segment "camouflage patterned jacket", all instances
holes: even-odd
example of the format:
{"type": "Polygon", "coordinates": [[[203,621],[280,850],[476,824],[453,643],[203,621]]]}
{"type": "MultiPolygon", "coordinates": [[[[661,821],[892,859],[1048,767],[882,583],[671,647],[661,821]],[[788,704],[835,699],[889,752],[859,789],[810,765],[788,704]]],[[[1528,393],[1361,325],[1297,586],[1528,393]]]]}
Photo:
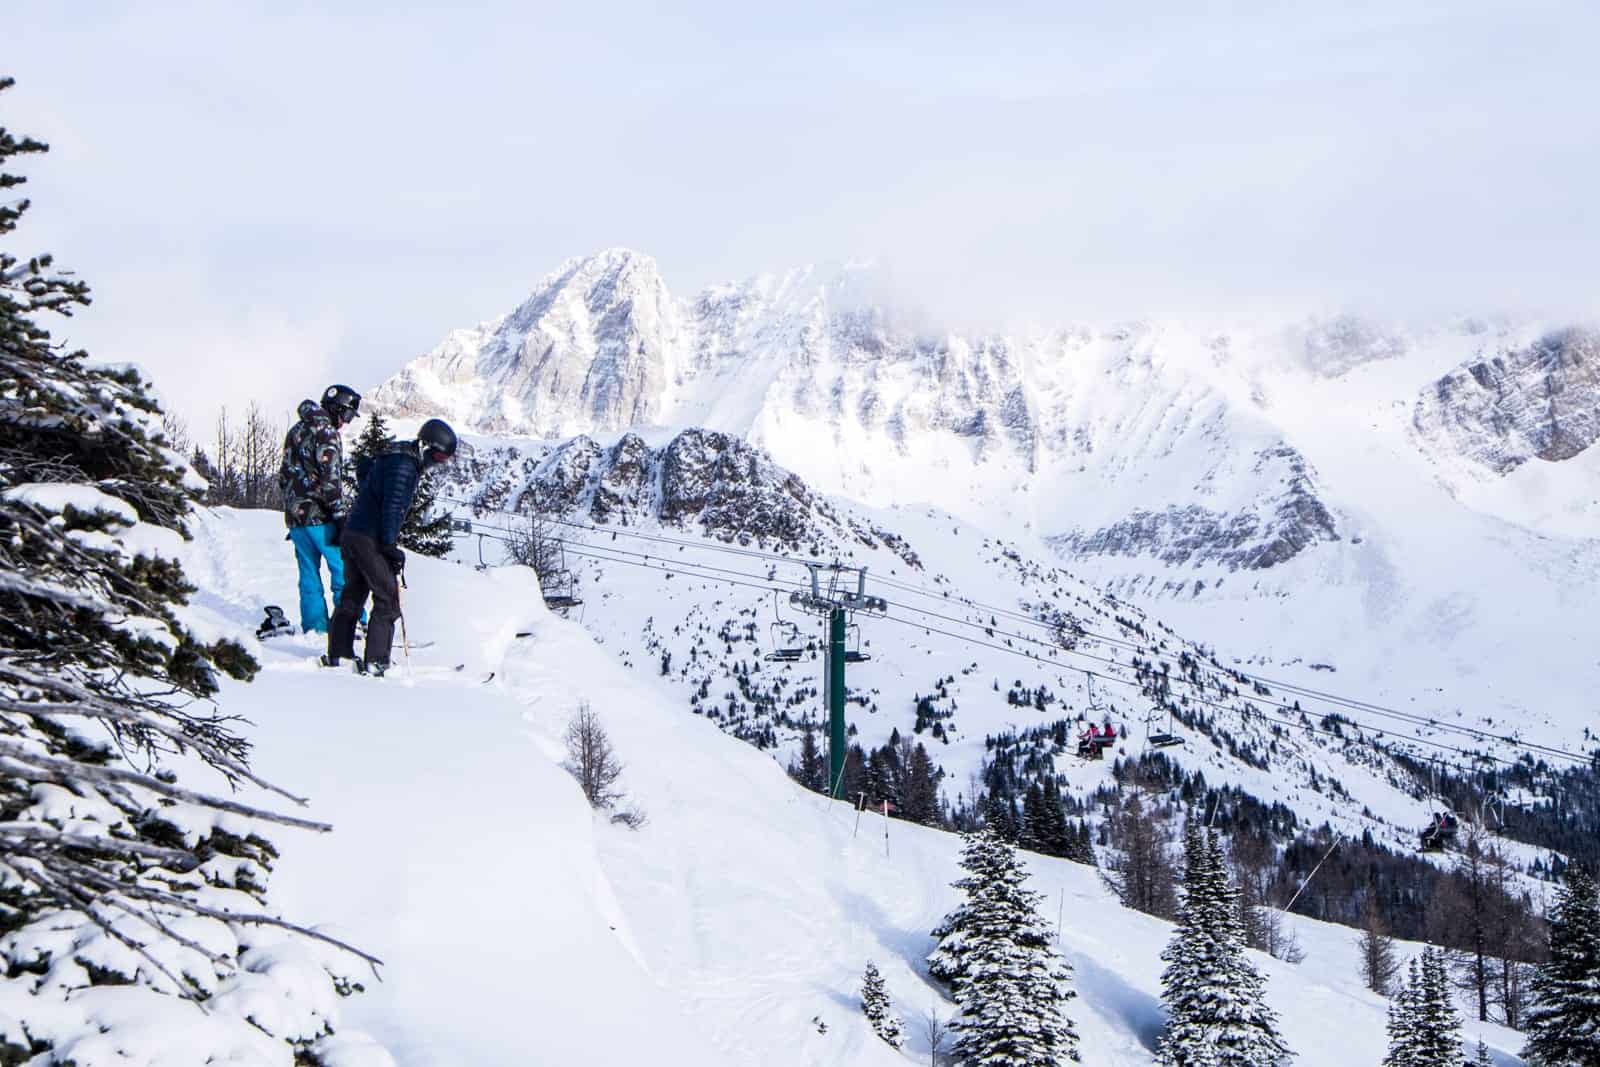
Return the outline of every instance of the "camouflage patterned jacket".
{"type": "Polygon", "coordinates": [[[343,461],[341,436],[333,421],[320,404],[309,399],[302,402],[297,409],[299,420],[286,435],[279,481],[284,503],[286,525],[292,528],[330,523],[345,513],[342,473],[343,461]]]}

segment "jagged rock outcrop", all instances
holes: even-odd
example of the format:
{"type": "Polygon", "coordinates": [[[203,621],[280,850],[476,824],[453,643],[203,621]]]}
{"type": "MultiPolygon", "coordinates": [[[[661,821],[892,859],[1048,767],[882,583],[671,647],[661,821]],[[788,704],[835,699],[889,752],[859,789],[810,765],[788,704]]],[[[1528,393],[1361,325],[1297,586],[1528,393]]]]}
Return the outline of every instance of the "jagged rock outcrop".
{"type": "Polygon", "coordinates": [[[637,434],[629,433],[622,437],[607,455],[604,467],[595,485],[589,508],[591,517],[599,522],[616,521],[626,523],[648,505],[654,468],[653,455],[645,442],[637,434]]]}
{"type": "Polygon", "coordinates": [[[603,453],[599,445],[586,435],[578,436],[557,446],[540,465],[516,503],[517,510],[533,509],[545,514],[565,514],[571,512],[588,493],[590,485],[600,470],[603,453]]]}
{"type": "Polygon", "coordinates": [[[664,449],[659,514],[663,521],[678,522],[693,516],[707,529],[736,540],[757,539],[792,544],[806,540],[812,505],[811,493],[799,478],[775,466],[765,455],[741,439],[721,433],[695,429],[680,434],[664,449]]]}
{"type": "Polygon", "coordinates": [[[1333,517],[1317,496],[1313,479],[1304,458],[1285,444],[1258,453],[1254,474],[1279,465],[1286,471],[1279,490],[1254,500],[1249,507],[1228,514],[1195,504],[1168,507],[1160,511],[1139,509],[1116,523],[1092,532],[1074,532],[1050,539],[1054,547],[1070,556],[1110,555],[1155,558],[1171,566],[1217,565],[1230,570],[1262,570],[1285,562],[1317,543],[1340,540],[1333,517]]]}
{"type": "MultiPolygon", "coordinates": [[[[513,445],[478,452],[473,463],[441,473],[452,484],[445,496],[489,510],[505,507],[521,512],[626,524],[646,515],[680,527],[693,524],[724,541],[763,544],[796,548],[814,543],[822,526],[841,528],[840,521],[797,476],[775,465],[762,451],[737,437],[700,428],[683,431],[661,449],[651,449],[637,434],[624,434],[609,450],[582,434],[528,457],[513,445]]],[[[874,543],[863,531],[853,531],[858,539],[874,543]]]]}
{"type": "Polygon", "coordinates": [[[1431,385],[1417,401],[1413,423],[1419,435],[1432,446],[1465,457],[1502,475],[1533,459],[1557,462],[1578,455],[1600,438],[1600,332],[1580,327],[1551,332],[1532,344],[1471,361],[1431,385]]]}

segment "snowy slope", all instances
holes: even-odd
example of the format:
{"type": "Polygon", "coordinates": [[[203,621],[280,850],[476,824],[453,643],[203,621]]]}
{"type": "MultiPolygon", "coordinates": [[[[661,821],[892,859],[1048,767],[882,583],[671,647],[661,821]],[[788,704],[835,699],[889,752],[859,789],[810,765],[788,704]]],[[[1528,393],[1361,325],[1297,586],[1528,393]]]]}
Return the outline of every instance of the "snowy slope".
{"type": "MultiPolygon", "coordinates": [[[[264,670],[254,684],[228,686],[223,707],[255,720],[258,768],[313,794],[312,812],[336,824],[331,837],[286,837],[275,888],[284,905],[333,919],[342,933],[388,960],[383,982],[348,1004],[349,1015],[388,1044],[402,1067],[545,1063],[879,1065],[927,1061],[913,1021],[940,999],[920,974],[930,928],[955,901],[956,837],[867,816],[798,789],[771,758],[682,710],[677,693],[648,669],[628,669],[577,625],[547,615],[522,574],[418,559],[411,564],[407,608],[416,639],[438,642],[415,653],[409,673],[378,682],[313,669],[314,643],[293,638],[262,649],[264,670]],[[588,700],[601,715],[627,768],[622,782],[650,820],[633,832],[594,816],[563,769],[559,737],[575,705],[588,700]],[[877,961],[914,1034],[904,1054],[877,1043],[854,1005],[859,974],[868,958],[877,961]]],[[[1033,885],[1062,917],[1062,947],[1078,974],[1074,1007],[1086,1064],[1149,1064],[1160,1024],[1158,955],[1170,932],[1167,924],[1120,908],[1087,867],[1035,858],[1033,885]]],[[[1358,987],[1351,930],[1292,919],[1308,957],[1299,967],[1257,957],[1300,1065],[1323,1067],[1382,1058],[1384,1005],[1358,987]]],[[[198,607],[222,623],[249,625],[263,600],[287,601],[293,593],[293,567],[275,515],[222,511],[201,518],[188,569],[202,589],[198,607]]],[[[1491,1026],[1484,1035],[1507,1065],[1520,1039],[1491,1026]]]]}

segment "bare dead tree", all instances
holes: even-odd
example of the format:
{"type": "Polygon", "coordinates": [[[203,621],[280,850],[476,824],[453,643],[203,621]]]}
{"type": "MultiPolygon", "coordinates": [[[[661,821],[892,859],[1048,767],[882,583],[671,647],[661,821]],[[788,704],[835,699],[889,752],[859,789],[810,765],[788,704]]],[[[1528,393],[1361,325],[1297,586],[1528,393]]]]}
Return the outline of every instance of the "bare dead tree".
{"type": "Polygon", "coordinates": [[[555,524],[535,507],[527,513],[523,522],[513,526],[508,538],[507,553],[514,563],[533,568],[542,585],[547,579],[554,577],[560,569],[563,555],[561,541],[556,532],[555,524]]]}
{"type": "Polygon", "coordinates": [[[938,1067],[939,1059],[943,1055],[950,1031],[950,1020],[948,1016],[941,1017],[936,1002],[923,1017],[923,1032],[928,1044],[930,1059],[930,1067],[938,1067]]]}
{"type": "Polygon", "coordinates": [[[1368,988],[1384,996],[1390,996],[1398,967],[1393,940],[1376,901],[1369,894],[1362,916],[1362,933],[1357,943],[1362,977],[1368,988]]]}
{"type": "Polygon", "coordinates": [[[161,423],[163,436],[167,447],[187,458],[193,449],[194,443],[185,420],[177,413],[168,411],[163,413],[161,423]]]}
{"type": "Polygon", "coordinates": [[[280,427],[268,419],[257,402],[252,401],[247,410],[244,426],[240,438],[242,455],[240,465],[243,494],[241,505],[248,508],[276,508],[282,506],[276,477],[280,463],[283,434],[280,427]]]}
{"type": "Polygon", "coordinates": [[[580,703],[564,734],[568,758],[564,766],[577,779],[586,798],[596,809],[610,809],[625,796],[616,786],[624,768],[617,759],[610,739],[591,705],[586,701],[580,703]]]}
{"type": "Polygon", "coordinates": [[[1147,809],[1139,792],[1130,793],[1122,808],[1111,819],[1111,841],[1115,848],[1109,852],[1101,876],[1118,895],[1125,906],[1162,918],[1171,918],[1177,913],[1176,874],[1169,848],[1169,835],[1166,825],[1147,809]]]}

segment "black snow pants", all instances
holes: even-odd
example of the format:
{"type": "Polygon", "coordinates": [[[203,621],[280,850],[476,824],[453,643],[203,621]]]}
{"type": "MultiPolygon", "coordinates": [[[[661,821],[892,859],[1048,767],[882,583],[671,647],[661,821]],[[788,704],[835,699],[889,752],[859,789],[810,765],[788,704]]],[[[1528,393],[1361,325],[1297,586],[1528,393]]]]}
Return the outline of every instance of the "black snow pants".
{"type": "Polygon", "coordinates": [[[354,658],[354,639],[356,624],[369,594],[373,601],[366,634],[365,655],[366,662],[389,664],[395,623],[400,614],[398,581],[373,538],[361,533],[347,529],[339,541],[345,565],[345,585],[329,628],[328,654],[330,658],[354,658]]]}

